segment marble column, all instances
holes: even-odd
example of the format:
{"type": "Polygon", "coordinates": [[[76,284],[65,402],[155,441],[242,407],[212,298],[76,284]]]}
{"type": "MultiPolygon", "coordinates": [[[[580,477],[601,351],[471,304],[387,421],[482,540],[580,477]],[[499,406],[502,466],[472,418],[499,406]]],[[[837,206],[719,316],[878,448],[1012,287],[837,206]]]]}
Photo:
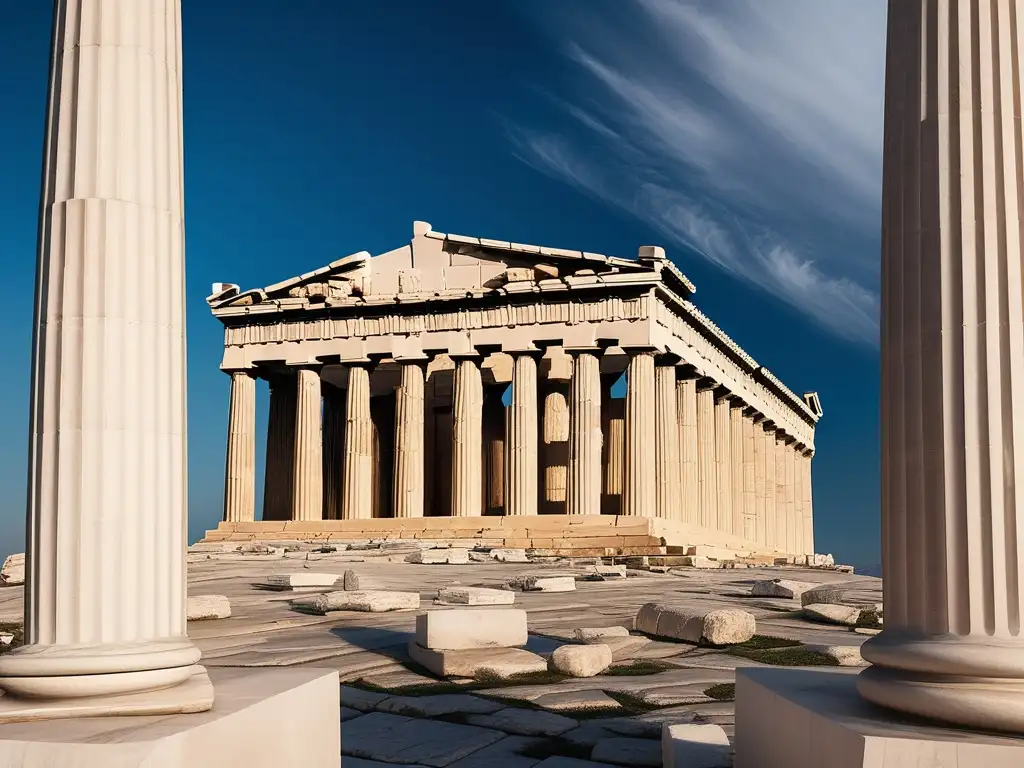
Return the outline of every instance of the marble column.
{"type": "Polygon", "coordinates": [[[681,499],[680,482],[681,470],[679,452],[679,430],[676,394],[676,370],[674,365],[658,365],[655,370],[655,489],[656,513],[659,518],[679,520],[681,516],[681,499]]]}
{"type": "Polygon", "coordinates": [[[776,432],[776,504],[777,530],[777,549],[781,552],[787,554],[794,554],[791,548],[791,537],[792,499],[790,492],[788,471],[788,458],[790,451],[787,437],[781,432],[776,432]]]}
{"type": "Polygon", "coordinates": [[[787,492],[786,501],[789,518],[787,523],[789,538],[789,551],[794,554],[800,555],[803,549],[802,540],[802,524],[798,499],[797,453],[795,444],[791,443],[787,446],[786,455],[786,478],[787,492]]]}
{"type": "Polygon", "coordinates": [[[503,401],[506,387],[498,385],[485,388],[483,411],[483,440],[482,453],[483,469],[482,473],[484,513],[488,515],[504,515],[505,503],[505,467],[506,463],[505,438],[507,431],[507,410],[503,401]]]}
{"type": "Polygon", "coordinates": [[[731,479],[732,529],[734,534],[745,539],[744,481],[743,454],[743,406],[739,400],[733,400],[730,415],[730,452],[731,456],[730,467],[731,479]]]}
{"type": "Polygon", "coordinates": [[[425,387],[424,366],[418,361],[402,361],[401,366],[401,379],[396,395],[393,496],[393,516],[401,518],[424,517],[424,451],[425,387]]]}
{"type": "Polygon", "coordinates": [[[729,395],[717,397],[714,405],[715,423],[715,457],[717,500],[717,518],[713,527],[722,533],[734,534],[733,511],[733,484],[731,434],[732,436],[731,413],[732,408],[729,395]]]}
{"type": "Polygon", "coordinates": [[[293,474],[292,469],[295,441],[296,387],[294,375],[286,374],[272,377],[269,382],[269,406],[265,464],[264,491],[262,521],[284,521],[290,518],[293,474]]]}
{"type": "Polygon", "coordinates": [[[606,418],[605,441],[603,463],[604,469],[602,514],[622,514],[623,506],[625,475],[625,400],[621,398],[611,398],[609,386],[604,389],[608,396],[603,400],[602,411],[606,418]]]}
{"type": "Polygon", "coordinates": [[[366,364],[349,364],[346,399],[343,478],[341,519],[368,519],[372,518],[373,496],[373,426],[370,401],[370,370],[366,364]]]}
{"type": "Polygon", "coordinates": [[[40,209],[30,413],[24,645],[0,657],[4,719],[45,718],[48,703],[59,699],[71,715],[92,715],[90,697],[124,695],[97,706],[112,716],[145,697],[152,714],[208,710],[214,696],[185,627],[187,502],[186,383],[180,6],[178,2],[58,0],[55,6],[40,209]],[[102,15],[119,24],[83,23],[102,15]]]}
{"type": "Polygon", "coordinates": [[[803,530],[804,554],[814,555],[813,507],[812,500],[812,476],[811,471],[812,453],[808,452],[800,456],[802,469],[801,482],[804,509],[803,520],[803,530]]]}
{"type": "Polygon", "coordinates": [[[461,358],[456,361],[453,401],[452,480],[452,517],[477,517],[482,515],[482,422],[483,390],[480,367],[475,358],[461,358]]]}
{"type": "Polygon", "coordinates": [[[765,483],[765,514],[766,544],[769,548],[777,551],[781,551],[781,542],[777,500],[778,496],[776,431],[773,425],[764,425],[763,451],[765,483]]]}
{"type": "Polygon", "coordinates": [[[256,383],[254,377],[246,371],[233,371],[231,375],[228,439],[226,458],[224,509],[223,519],[227,522],[252,522],[255,518],[255,417],[256,383]]]}
{"type": "Polygon", "coordinates": [[[543,401],[542,438],[542,453],[543,470],[542,489],[543,501],[542,514],[565,513],[566,505],[569,442],[570,431],[568,397],[568,387],[565,382],[548,380],[544,388],[546,392],[543,401]]]}
{"type": "Polygon", "coordinates": [[[656,513],[655,484],[656,480],[655,448],[652,439],[655,433],[655,368],[653,351],[634,352],[628,367],[625,426],[625,480],[623,510],[623,515],[655,517],[656,513]]]}
{"type": "Polygon", "coordinates": [[[602,445],[601,420],[601,384],[599,358],[595,351],[573,351],[573,374],[570,384],[569,408],[570,412],[569,458],[567,492],[567,513],[576,515],[599,514],[601,507],[601,467],[602,445]]]}
{"type": "Polygon", "coordinates": [[[1024,366],[1024,284],[1022,280],[1021,214],[1024,167],[1021,132],[1020,22],[1024,8],[1017,0],[949,0],[945,4],[890,1],[883,164],[882,330],[882,527],[885,629],[865,645],[864,656],[874,665],[859,676],[860,693],[877,704],[964,726],[1024,732],[1024,366]]]}
{"type": "Polygon", "coordinates": [[[713,388],[699,388],[696,395],[697,408],[699,501],[697,522],[703,527],[712,530],[718,528],[718,464],[716,458],[717,452],[715,422],[716,411],[713,388]]]}
{"type": "Polygon", "coordinates": [[[750,543],[757,540],[756,490],[755,485],[755,425],[751,415],[744,413],[741,420],[742,458],[742,502],[743,524],[743,538],[750,543]]]}
{"type": "Polygon", "coordinates": [[[330,384],[323,383],[322,391],[323,405],[323,518],[329,520],[341,519],[342,497],[342,486],[344,458],[345,408],[345,393],[330,384]]]}
{"type": "Polygon", "coordinates": [[[680,521],[689,524],[697,524],[699,520],[700,501],[699,480],[699,451],[696,378],[690,376],[677,380],[676,385],[676,395],[678,426],[678,438],[680,458],[680,521]]]}
{"type": "Polygon", "coordinates": [[[538,471],[539,465],[538,414],[538,369],[536,356],[520,352],[514,355],[512,390],[507,423],[506,450],[507,464],[506,515],[536,515],[538,510],[538,471]]]}
{"type": "Polygon", "coordinates": [[[297,385],[295,447],[293,457],[293,468],[291,519],[298,521],[321,520],[323,508],[322,468],[321,383],[318,371],[304,368],[297,371],[297,385]]]}
{"type": "Polygon", "coordinates": [[[766,433],[757,416],[751,417],[752,435],[754,488],[754,525],[755,535],[754,539],[759,545],[768,546],[768,532],[766,482],[766,433]]]}

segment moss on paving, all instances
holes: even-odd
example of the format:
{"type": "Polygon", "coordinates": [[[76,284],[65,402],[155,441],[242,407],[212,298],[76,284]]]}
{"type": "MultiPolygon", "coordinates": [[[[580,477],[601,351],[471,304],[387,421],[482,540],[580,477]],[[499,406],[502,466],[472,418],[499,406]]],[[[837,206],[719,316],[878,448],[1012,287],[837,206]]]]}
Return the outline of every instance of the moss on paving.
{"type": "Polygon", "coordinates": [[[773,649],[799,646],[803,644],[800,641],[784,638],[766,635],[754,635],[751,639],[744,643],[732,647],[738,648],[746,648],[752,650],[758,650],[773,649]]]}
{"type": "Polygon", "coordinates": [[[704,695],[718,701],[733,701],[735,698],[735,683],[720,683],[709,688],[704,691],[704,695]]]}
{"type": "Polygon", "coordinates": [[[602,675],[607,676],[639,676],[652,675],[676,668],[675,666],[657,660],[638,659],[627,662],[613,665],[603,672],[602,675]]]}

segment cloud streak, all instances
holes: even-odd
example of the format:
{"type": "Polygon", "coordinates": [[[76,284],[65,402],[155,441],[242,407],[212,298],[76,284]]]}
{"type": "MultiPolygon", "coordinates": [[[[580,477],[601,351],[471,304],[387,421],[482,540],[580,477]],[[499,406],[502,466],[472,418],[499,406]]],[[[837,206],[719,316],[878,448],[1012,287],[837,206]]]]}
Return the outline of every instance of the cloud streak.
{"type": "Polygon", "coordinates": [[[877,250],[868,246],[878,236],[885,15],[884,0],[789,0],[768,5],[761,0],[629,0],[627,15],[616,20],[585,12],[544,21],[557,28],[576,78],[553,98],[577,128],[568,131],[521,121],[509,126],[509,137],[522,161],[642,220],[731,275],[762,288],[805,313],[839,337],[858,343],[878,344],[877,250]]]}

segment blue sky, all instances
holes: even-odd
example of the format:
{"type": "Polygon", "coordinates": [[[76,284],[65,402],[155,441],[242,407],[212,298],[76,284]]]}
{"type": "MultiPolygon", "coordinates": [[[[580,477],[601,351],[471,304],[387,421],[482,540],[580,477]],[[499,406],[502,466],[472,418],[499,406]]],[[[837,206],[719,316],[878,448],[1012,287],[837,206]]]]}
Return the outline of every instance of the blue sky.
{"type": "MultiPolygon", "coordinates": [[[[755,357],[797,391],[818,390],[826,412],[817,433],[814,485],[816,548],[865,567],[879,562],[878,345],[880,186],[885,0],[789,0],[782,4],[753,0],[381,0],[369,4],[328,0],[183,0],[184,40],[190,479],[190,530],[193,539],[217,523],[221,509],[228,380],[218,369],[222,335],[203,301],[213,281],[263,286],[359,250],[381,252],[409,240],[413,219],[429,220],[437,230],[632,256],[640,244],[661,244],[697,286],[696,303],[755,357]]],[[[36,225],[51,12],[49,3],[16,3],[6,10],[0,33],[0,333],[5,342],[6,363],[0,389],[0,553],[23,549],[28,390],[36,225]]],[[[265,392],[260,391],[260,428],[265,420],[265,392]]]]}

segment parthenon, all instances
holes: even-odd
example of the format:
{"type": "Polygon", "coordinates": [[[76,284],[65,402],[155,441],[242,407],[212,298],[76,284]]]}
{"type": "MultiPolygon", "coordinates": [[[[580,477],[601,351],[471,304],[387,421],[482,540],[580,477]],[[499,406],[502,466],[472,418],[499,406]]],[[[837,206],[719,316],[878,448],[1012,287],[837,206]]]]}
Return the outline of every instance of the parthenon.
{"type": "Polygon", "coordinates": [[[703,546],[750,554],[802,558],[814,555],[811,477],[815,425],[823,412],[815,392],[798,396],[739,347],[692,303],[695,287],[657,246],[643,246],[635,259],[434,232],[426,222],[414,222],[412,242],[377,256],[362,251],[262,289],[242,291],[234,284],[216,284],[207,302],[225,327],[223,369],[231,378],[224,518],[207,539],[388,538],[470,539],[487,544],[596,555],[656,554],[703,546]],[[262,516],[256,521],[256,378],[268,381],[270,393],[262,516]],[[613,387],[625,376],[625,398],[613,396],[613,387]]]}

